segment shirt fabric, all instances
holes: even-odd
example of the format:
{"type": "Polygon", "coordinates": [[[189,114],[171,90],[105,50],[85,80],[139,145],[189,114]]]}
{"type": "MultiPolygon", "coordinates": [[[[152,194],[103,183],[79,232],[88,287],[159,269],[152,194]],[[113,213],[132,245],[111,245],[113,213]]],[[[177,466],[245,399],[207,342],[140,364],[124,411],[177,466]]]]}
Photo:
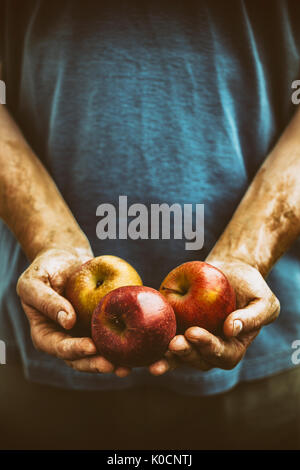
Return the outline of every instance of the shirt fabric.
{"type": "MultiPolygon", "coordinates": [[[[186,261],[205,258],[223,231],[255,174],[291,117],[294,107],[291,101],[291,82],[299,77],[299,2],[277,1],[175,1],[44,1],[32,0],[21,3],[11,0],[0,2],[1,42],[8,106],[32,147],[52,176],[80,225],[90,240],[95,255],[110,254],[124,258],[136,268],[146,285],[156,288],[171,269],[186,261]],[[143,203],[149,208],[151,203],[205,204],[205,243],[201,252],[185,250],[185,240],[99,240],[96,235],[96,207],[105,201],[118,207],[118,195],[128,195],[128,204],[143,203]]],[[[275,322],[263,329],[237,367],[229,371],[217,369],[202,372],[185,366],[159,377],[152,377],[146,368],[137,368],[124,380],[111,375],[96,375],[74,371],[57,359],[35,350],[31,341],[28,323],[15,291],[17,278],[29,264],[16,240],[4,223],[0,222],[0,336],[9,346],[8,361],[15,347],[19,350],[28,380],[73,389],[104,390],[149,384],[192,395],[220,393],[243,381],[261,378],[293,367],[291,342],[300,338],[300,240],[296,241],[270,272],[267,283],[281,301],[281,315],[275,322]]]]}

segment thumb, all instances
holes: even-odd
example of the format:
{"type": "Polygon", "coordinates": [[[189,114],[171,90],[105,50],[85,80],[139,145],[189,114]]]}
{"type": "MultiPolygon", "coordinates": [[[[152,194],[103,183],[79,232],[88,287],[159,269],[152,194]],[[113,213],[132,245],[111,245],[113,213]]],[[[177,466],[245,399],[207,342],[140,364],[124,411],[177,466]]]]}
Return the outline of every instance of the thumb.
{"type": "Polygon", "coordinates": [[[253,300],[245,308],[236,310],[229,315],[224,322],[223,329],[225,336],[229,337],[233,337],[237,336],[241,333],[248,333],[259,329],[263,326],[268,324],[275,320],[279,314],[280,306],[278,299],[274,296],[273,296],[272,300],[258,299],[253,300]]]}
{"type": "Polygon", "coordinates": [[[50,287],[46,285],[40,279],[33,279],[29,280],[21,279],[17,287],[17,291],[23,303],[31,306],[52,320],[60,324],[64,329],[70,329],[76,324],[76,314],[74,309],[70,302],[50,287]]]}

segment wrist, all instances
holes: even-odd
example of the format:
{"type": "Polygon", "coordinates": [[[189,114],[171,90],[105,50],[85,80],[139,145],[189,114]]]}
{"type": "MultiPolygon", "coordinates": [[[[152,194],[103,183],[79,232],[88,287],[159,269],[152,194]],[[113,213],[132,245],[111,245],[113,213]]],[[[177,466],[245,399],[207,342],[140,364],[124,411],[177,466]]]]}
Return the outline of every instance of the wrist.
{"type": "Polygon", "coordinates": [[[79,228],[67,227],[63,230],[56,230],[52,227],[47,230],[37,232],[30,242],[26,246],[24,250],[29,259],[32,260],[46,251],[53,250],[62,250],[70,252],[75,256],[83,260],[93,258],[93,253],[89,242],[86,236],[79,228]]]}
{"type": "Polygon", "coordinates": [[[214,263],[231,262],[240,262],[248,265],[258,270],[263,277],[266,277],[269,272],[272,268],[279,256],[276,247],[273,242],[272,238],[262,232],[261,237],[258,232],[252,233],[242,229],[241,227],[234,226],[234,224],[230,224],[225,231],[219,240],[212,249],[207,258],[207,262],[214,264],[214,263]]]}
{"type": "Polygon", "coordinates": [[[279,258],[285,253],[300,234],[300,221],[299,196],[299,189],[296,178],[292,175],[286,174],[284,183],[283,175],[287,168],[276,168],[274,161],[278,156],[275,151],[266,161],[257,174],[222,235],[209,255],[208,259],[235,259],[245,263],[257,269],[265,278],[279,258]]]}

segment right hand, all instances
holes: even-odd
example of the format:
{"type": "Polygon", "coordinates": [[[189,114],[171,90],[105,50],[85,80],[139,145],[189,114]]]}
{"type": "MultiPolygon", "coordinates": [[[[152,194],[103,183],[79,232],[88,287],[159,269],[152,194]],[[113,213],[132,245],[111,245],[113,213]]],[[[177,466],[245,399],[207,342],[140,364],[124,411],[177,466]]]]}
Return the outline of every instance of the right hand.
{"type": "Polygon", "coordinates": [[[29,321],[33,345],[39,350],[64,360],[67,365],[81,372],[108,373],[114,372],[119,378],[129,375],[130,369],[123,367],[117,367],[101,356],[97,355],[96,347],[92,339],[88,337],[73,337],[64,331],[73,328],[76,322],[76,314],[70,302],[62,295],[68,278],[76,268],[93,257],[92,252],[88,250],[64,249],[56,249],[52,248],[39,253],[32,263],[20,277],[17,284],[17,292],[20,298],[22,306],[29,321]]]}

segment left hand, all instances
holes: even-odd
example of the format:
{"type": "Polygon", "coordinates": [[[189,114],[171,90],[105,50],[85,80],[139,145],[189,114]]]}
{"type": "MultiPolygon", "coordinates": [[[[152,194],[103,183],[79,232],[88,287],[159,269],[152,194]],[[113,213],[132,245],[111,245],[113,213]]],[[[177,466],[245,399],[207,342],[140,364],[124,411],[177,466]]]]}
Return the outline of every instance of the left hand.
{"type": "Polygon", "coordinates": [[[125,377],[130,373],[130,369],[114,365],[103,357],[98,354],[95,344],[90,337],[74,337],[67,332],[74,327],[77,319],[75,311],[72,305],[63,295],[66,283],[69,277],[80,265],[93,257],[92,250],[77,250],[73,248],[70,239],[70,247],[63,249],[47,249],[38,254],[30,265],[20,277],[17,284],[17,292],[20,298],[23,309],[29,321],[32,340],[36,349],[64,360],[67,365],[77,371],[95,373],[114,373],[120,377],[125,377]]]}
{"type": "Polygon", "coordinates": [[[249,264],[234,258],[208,259],[207,261],[221,270],[227,277],[236,292],[237,304],[237,309],[226,318],[223,327],[224,337],[216,336],[204,329],[196,326],[188,328],[183,335],[176,335],[169,344],[169,349],[164,358],[148,367],[152,375],[160,375],[182,364],[188,365],[202,371],[206,371],[213,368],[232,369],[239,363],[244,356],[247,349],[259,332],[262,327],[272,322],[278,317],[280,310],[280,303],[268,286],[260,272],[249,264]]]}

